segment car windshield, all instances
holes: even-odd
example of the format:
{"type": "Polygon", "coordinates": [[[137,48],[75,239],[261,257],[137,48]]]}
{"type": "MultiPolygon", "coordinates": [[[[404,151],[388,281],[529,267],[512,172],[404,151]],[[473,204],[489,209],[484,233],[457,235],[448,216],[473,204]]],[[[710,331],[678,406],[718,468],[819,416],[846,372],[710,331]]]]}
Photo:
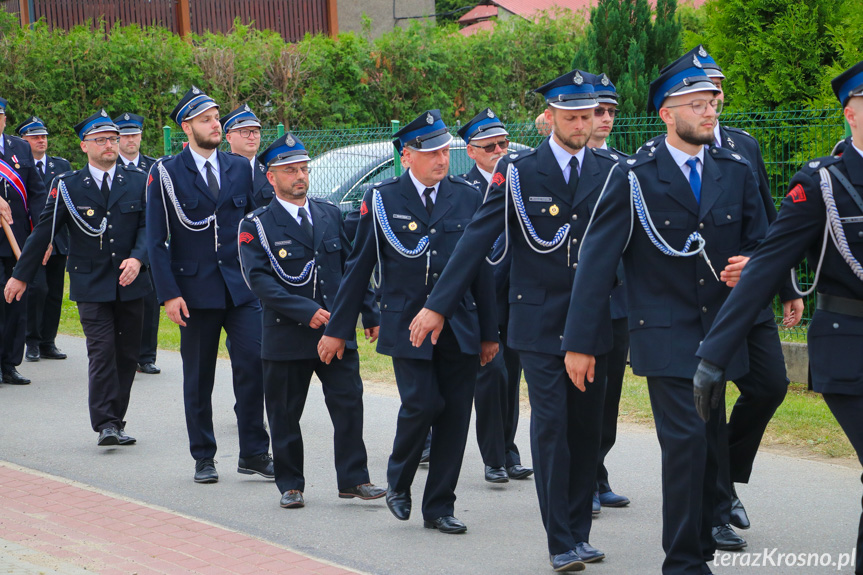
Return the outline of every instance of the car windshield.
{"type": "Polygon", "coordinates": [[[311,163],[312,171],[310,188],[315,196],[328,197],[342,189],[346,182],[355,182],[363,180],[376,171],[378,167],[387,164],[392,167],[393,147],[389,142],[375,142],[366,144],[359,144],[328,151],[314,158],[311,163]]]}

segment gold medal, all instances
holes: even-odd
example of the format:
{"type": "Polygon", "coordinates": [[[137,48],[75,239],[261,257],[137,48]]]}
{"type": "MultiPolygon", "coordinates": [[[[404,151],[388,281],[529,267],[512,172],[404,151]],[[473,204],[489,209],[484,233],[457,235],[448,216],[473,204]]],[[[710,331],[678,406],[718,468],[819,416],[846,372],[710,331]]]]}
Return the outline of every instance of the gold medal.
{"type": "Polygon", "coordinates": [[[410,222],[408,226],[409,230],[414,231],[416,230],[418,226],[417,226],[416,222],[412,222],[414,221],[410,222]]]}
{"type": "Polygon", "coordinates": [[[553,216],[554,216],[558,215],[559,211],[560,211],[557,205],[553,204],[549,209],[549,213],[553,216]]]}
{"type": "Polygon", "coordinates": [[[287,252],[285,249],[281,249],[279,252],[279,254],[280,258],[284,258],[287,256],[287,252]]]}
{"type": "Polygon", "coordinates": [[[86,213],[87,216],[93,216],[95,212],[94,211],[93,209],[88,209],[86,213]]]}
{"type": "Polygon", "coordinates": [[[20,168],[20,165],[17,163],[15,163],[15,168],[18,169],[20,168]]]}

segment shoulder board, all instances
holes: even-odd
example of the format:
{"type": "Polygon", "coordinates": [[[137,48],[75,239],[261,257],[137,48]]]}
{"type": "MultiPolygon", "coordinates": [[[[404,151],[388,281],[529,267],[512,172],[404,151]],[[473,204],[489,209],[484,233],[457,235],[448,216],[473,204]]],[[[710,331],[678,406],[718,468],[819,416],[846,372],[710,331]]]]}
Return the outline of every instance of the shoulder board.
{"type": "Polygon", "coordinates": [[[709,152],[710,156],[715,160],[731,160],[740,163],[748,163],[748,161],[740,154],[734,151],[724,148],[710,147],[709,152]]]}
{"type": "Polygon", "coordinates": [[[309,200],[314,202],[322,206],[330,206],[338,209],[336,205],[333,201],[324,198],[307,196],[309,200]]]}
{"type": "Polygon", "coordinates": [[[657,147],[665,140],[666,136],[665,134],[660,134],[653,137],[649,140],[643,144],[636,150],[636,154],[644,151],[648,152],[652,151],[657,147]]]}
{"type": "Polygon", "coordinates": [[[4,137],[9,140],[13,142],[15,142],[19,144],[24,144],[28,146],[29,148],[29,144],[27,141],[20,137],[10,134],[4,134],[4,137]]]}
{"type": "Polygon", "coordinates": [[[611,149],[591,148],[591,150],[596,157],[605,160],[616,163],[619,162],[627,157],[625,154],[621,154],[615,150],[611,149]]]}
{"type": "Polygon", "coordinates": [[[224,152],[226,154],[232,156],[243,158],[245,159],[245,157],[229,150],[224,152]]]}
{"type": "Polygon", "coordinates": [[[842,157],[836,156],[825,156],[823,157],[819,157],[804,163],[800,171],[808,173],[813,173],[823,167],[827,167],[840,162],[842,157]]]}
{"type": "Polygon", "coordinates": [[[645,151],[639,150],[637,153],[622,160],[619,163],[623,168],[628,169],[637,167],[651,162],[655,160],[655,154],[650,150],[645,151]]]}
{"type": "Polygon", "coordinates": [[[472,188],[476,189],[476,187],[468,181],[461,175],[449,175],[448,178],[451,182],[470,186],[472,188]]]}
{"type": "Polygon", "coordinates": [[[88,172],[84,175],[88,175],[89,172],[84,168],[68,171],[59,174],[54,178],[66,179],[73,176],[77,175],[83,172],[88,172]]]}
{"type": "Polygon", "coordinates": [[[514,163],[521,159],[532,155],[536,152],[535,148],[520,150],[516,152],[508,153],[501,158],[514,163]]]}
{"type": "MultiPolygon", "coordinates": [[[[396,183],[400,180],[400,177],[394,176],[395,177],[388,178],[382,181],[375,182],[372,186],[372,188],[381,188],[392,185],[396,183]]],[[[403,174],[403,176],[407,174],[403,174]]]]}
{"type": "Polygon", "coordinates": [[[67,162],[68,164],[68,160],[62,157],[56,156],[55,157],[49,156],[49,159],[53,161],[58,161],[67,162]]]}
{"type": "Polygon", "coordinates": [[[630,154],[625,153],[615,148],[611,147],[609,149],[614,153],[624,158],[628,158],[630,154]]]}
{"type": "Polygon", "coordinates": [[[728,126],[722,124],[722,127],[726,129],[728,131],[737,134],[742,134],[749,137],[754,139],[754,138],[751,134],[746,131],[742,129],[728,126]]]}
{"type": "Polygon", "coordinates": [[[269,210],[269,204],[256,209],[245,216],[245,218],[250,220],[255,217],[259,216],[269,210]]]}
{"type": "Polygon", "coordinates": [[[124,171],[141,173],[143,174],[147,172],[136,166],[134,167],[129,167],[128,165],[124,164],[118,164],[118,167],[124,171]]]}
{"type": "Polygon", "coordinates": [[[142,155],[142,158],[147,160],[152,163],[153,162],[155,162],[155,158],[146,155],[142,155]]]}

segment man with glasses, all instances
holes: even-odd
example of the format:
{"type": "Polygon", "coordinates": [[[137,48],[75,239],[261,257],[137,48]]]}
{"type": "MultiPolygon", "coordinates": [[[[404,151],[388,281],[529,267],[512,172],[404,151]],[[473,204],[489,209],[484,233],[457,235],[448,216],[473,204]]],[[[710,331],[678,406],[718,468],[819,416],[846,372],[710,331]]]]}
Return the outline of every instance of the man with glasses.
{"type": "Polygon", "coordinates": [[[217,150],[222,138],[217,103],[194,85],[182,98],[170,115],[190,140],[181,153],[157,162],[148,178],[147,241],[157,293],[169,319],[180,326],[184,400],[190,452],[195,461],[194,482],[213,483],[219,481],[214,458],[217,448],[213,424],[212,394],[221,332],[225,330],[231,342],[230,353],[239,441],[238,473],[274,478],[272,459],[269,454],[269,437],[265,428],[261,352],[261,305],[243,280],[238,258],[237,228],[243,216],[254,209],[250,163],[246,159],[217,150]]]}
{"type": "MultiPolygon", "coordinates": [[[[500,351],[491,362],[480,368],[477,378],[475,393],[476,429],[477,440],[484,463],[484,479],[491,483],[506,483],[510,479],[525,479],[533,475],[533,470],[522,466],[519,451],[514,441],[519,417],[521,368],[518,352],[506,346],[508,307],[509,276],[511,264],[511,254],[507,254],[506,259],[493,268],[495,279],[498,327],[500,338],[500,351]]],[[[490,108],[486,108],[459,129],[458,134],[467,144],[467,155],[476,162],[471,170],[462,177],[485,194],[498,160],[506,154],[509,145],[508,134],[503,124],[490,108]]],[[[491,258],[496,259],[494,249],[491,258]]]]}
{"type": "Polygon", "coordinates": [[[65,225],[70,231],[68,266],[70,281],[70,299],[76,303],[86,341],[89,361],[89,409],[92,428],[99,434],[97,444],[101,446],[132,445],[137,440],[125,433],[125,419],[139,351],[145,297],[152,289],[149,276],[141,272],[148,262],[145,238],[145,200],[146,174],[139,169],[117,164],[119,129],[103,109],[74,126],[89,162],[85,168],[61,175],[53,181],[48,203],[26,244],[5,290],[6,302],[19,299],[33,279],[57,230],[65,225]]]}
{"type": "MultiPolygon", "coordinates": [[[[6,111],[7,101],[0,97],[0,182],[2,186],[0,193],[0,216],[7,221],[9,232],[0,235],[0,285],[4,285],[11,276],[16,260],[12,245],[7,237],[7,233],[12,234],[18,246],[22,246],[31,232],[33,224],[38,220],[46,201],[45,184],[36,167],[30,145],[20,138],[3,134],[7,120],[6,111]]],[[[2,383],[17,385],[31,384],[30,380],[16,371],[24,356],[26,317],[26,302],[13,301],[9,303],[0,303],[0,367],[2,371],[2,383]]]]}
{"type": "MultiPolygon", "coordinates": [[[[721,103],[717,91],[700,62],[689,53],[665,69],[649,86],[648,111],[657,111],[667,130],[666,138],[652,150],[637,154],[617,165],[628,172],[629,190],[609,190],[598,203],[582,249],[563,338],[568,373],[577,387],[595,379],[594,356],[605,351],[604,341],[598,335],[606,320],[602,308],[607,304],[621,258],[624,264],[633,373],[646,378],[662,455],[664,575],[706,575],[716,547],[711,530],[717,483],[720,420],[724,418],[724,401],[717,405],[708,425],[698,415],[693,400],[693,374],[698,364],[696,351],[731,288],[720,279],[716,265],[734,255],[752,252],[765,234],[767,221],[750,164],[740,154],[724,148],[710,147],[721,103]]],[[[741,343],[728,367],[729,376],[740,377],[748,371],[746,347],[741,343]]]]}
{"type": "MultiPolygon", "coordinates": [[[[344,232],[341,212],[332,202],[309,198],[309,157],[302,141],[287,133],[269,146],[260,157],[261,164],[267,166],[267,177],[276,192],[276,200],[250,214],[240,224],[239,251],[244,275],[253,293],[261,300],[263,308],[262,352],[266,406],[272,436],[275,479],[281,495],[280,505],[284,508],[303,508],[305,486],[303,444],[300,423],[312,375],[319,377],[334,429],[334,454],[340,498],[370,500],[383,497],[387,491],[370,483],[363,433],[363,391],[355,336],[348,341],[343,357],[325,365],[318,357],[317,345],[329,318],[351,245],[344,232]]],[[[369,288],[363,299],[362,314],[366,337],[374,342],[377,338],[380,315],[369,288]]]]}
{"type": "MultiPolygon", "coordinates": [[[[433,340],[464,290],[501,234],[505,251],[512,253],[509,293],[508,347],[518,350],[527,383],[531,407],[531,451],[540,510],[547,537],[550,563],[556,571],[584,570],[585,563],[603,560],[605,554],[589,544],[605,382],[605,358],[599,358],[597,381],[577,390],[566,375],[562,338],[572,286],[579,265],[579,247],[594,207],[616,162],[587,149],[597,104],[588,72],[573,70],[534,90],[546,99],[545,121],[554,127],[551,135],[535,149],[506,154],[495,166],[487,199],[474,218],[427,302],[410,326],[413,345],[421,345],[430,331],[433,340]]],[[[603,353],[611,348],[611,325],[607,302],[596,307],[604,313],[605,323],[593,333],[606,344],[603,353]]],[[[622,193],[623,174],[613,172],[608,193],[622,193]]]]}
{"type": "MultiPolygon", "coordinates": [[[[30,285],[27,295],[27,316],[25,361],[32,362],[47,359],[63,360],[68,356],[57,348],[55,340],[61,315],[69,240],[69,231],[63,227],[55,235],[51,254],[43,268],[39,271],[30,285]]],[[[36,168],[48,189],[55,176],[72,170],[66,158],[47,156],[48,140],[48,131],[41,119],[30,115],[16,130],[17,134],[30,144],[36,168]]]]}
{"type": "MultiPolygon", "coordinates": [[[[719,472],[717,486],[718,491],[712,531],[718,549],[731,551],[745,548],[748,543],[731,528],[749,529],[750,521],[734,487],[734,483],[748,483],[760,443],[769,421],[785,397],[789,382],[772,304],[764,308],[746,338],[750,369],[748,373],[732,380],[741,392],[726,423],[720,429],[719,472]]],[[[758,193],[769,225],[777,216],[766,170],[758,142],[744,130],[727,126],[717,121],[710,146],[724,148],[739,154],[749,162],[758,183],[758,193]]],[[[720,67],[700,44],[684,57],[697,60],[718,91],[717,99],[724,104],[722,84],[725,77],[720,67]]],[[[804,303],[788,281],[778,290],[784,311],[784,326],[791,327],[802,319],[804,303]]],[[[748,258],[735,253],[727,262],[717,262],[720,266],[726,265],[721,277],[724,281],[736,281],[748,258]]],[[[643,146],[642,150],[655,147],[662,138],[656,138],[643,146]]]]}
{"type": "MultiPolygon", "coordinates": [[[[118,164],[139,168],[145,172],[149,172],[150,167],[155,163],[155,159],[140,153],[142,138],[143,126],[145,117],[125,111],[113,120],[120,130],[119,155],[117,159],[118,164]]],[[[154,288],[151,293],[145,296],[143,328],[137,368],[138,373],[154,375],[161,371],[156,364],[160,308],[154,288]]],[[[152,276],[149,267],[145,273],[149,274],[152,284],[152,276]]]]}
{"type": "Polygon", "coordinates": [[[251,165],[254,181],[253,190],[255,203],[257,207],[268,205],[274,197],[274,189],[267,176],[265,167],[256,157],[261,144],[261,123],[248,104],[244,104],[219,119],[232,152],[248,159],[251,165]]]}

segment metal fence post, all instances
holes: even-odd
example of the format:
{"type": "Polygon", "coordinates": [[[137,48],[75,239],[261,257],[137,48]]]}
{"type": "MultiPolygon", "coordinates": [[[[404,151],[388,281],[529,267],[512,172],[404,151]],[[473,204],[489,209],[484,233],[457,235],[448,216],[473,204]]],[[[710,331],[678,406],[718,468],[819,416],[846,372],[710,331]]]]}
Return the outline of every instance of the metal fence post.
{"type": "MultiPolygon", "coordinates": [[[[394,148],[393,156],[394,158],[394,165],[395,175],[399,177],[402,173],[402,169],[401,160],[399,153],[394,148]]],[[[399,126],[400,124],[398,120],[392,120],[391,123],[392,133],[394,134],[400,130],[399,126]]]]}
{"type": "Polygon", "coordinates": [[[277,137],[282,137],[285,133],[285,128],[284,124],[280,122],[277,126],[277,137]]]}
{"type": "Polygon", "coordinates": [[[171,143],[171,127],[167,125],[163,127],[163,141],[164,155],[171,155],[172,148],[171,143]]]}

